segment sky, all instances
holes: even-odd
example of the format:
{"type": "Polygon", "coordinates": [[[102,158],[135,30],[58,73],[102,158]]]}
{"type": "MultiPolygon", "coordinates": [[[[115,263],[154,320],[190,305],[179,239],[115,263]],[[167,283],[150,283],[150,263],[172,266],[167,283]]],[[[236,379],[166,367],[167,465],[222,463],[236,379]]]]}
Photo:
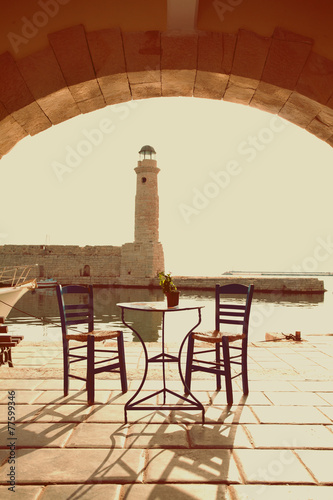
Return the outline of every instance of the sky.
{"type": "Polygon", "coordinates": [[[175,275],[218,276],[227,271],[297,271],[306,272],[333,271],[333,229],[332,218],[333,152],[330,146],[304,130],[278,117],[244,105],[203,99],[178,97],[141,100],[106,107],[100,110],[76,117],[32,137],[23,138],[0,162],[2,184],[0,232],[0,244],[120,245],[134,240],[134,209],[138,153],[142,146],[148,144],[154,147],[159,168],[160,236],[165,255],[165,270],[175,275]]]}

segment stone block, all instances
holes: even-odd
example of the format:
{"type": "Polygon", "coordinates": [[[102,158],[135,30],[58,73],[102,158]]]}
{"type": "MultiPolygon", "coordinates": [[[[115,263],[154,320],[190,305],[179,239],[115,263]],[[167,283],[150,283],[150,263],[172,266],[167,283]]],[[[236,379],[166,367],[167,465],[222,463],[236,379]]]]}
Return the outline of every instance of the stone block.
{"type": "Polygon", "coordinates": [[[159,82],[153,83],[149,83],[131,84],[131,90],[132,98],[135,99],[144,99],[148,98],[161,97],[162,91],[162,86],[160,80],[159,82]]]}
{"type": "Polygon", "coordinates": [[[157,448],[161,449],[166,448],[189,448],[188,436],[186,426],[177,424],[150,424],[147,428],[147,425],[142,423],[137,423],[130,426],[125,447],[132,448],[157,448]]]}
{"type": "Polygon", "coordinates": [[[162,96],[192,96],[193,92],[196,73],[197,61],[197,34],[182,34],[170,32],[166,32],[161,34],[161,43],[162,49],[161,58],[162,80],[162,96]]]}
{"type": "Polygon", "coordinates": [[[198,70],[197,72],[193,94],[196,97],[202,98],[217,99],[219,100],[223,98],[228,82],[230,76],[219,73],[213,73],[205,71],[198,70]]]}
{"type": "Polygon", "coordinates": [[[197,72],[195,82],[195,86],[193,94],[195,97],[199,97],[215,99],[222,99],[228,82],[228,76],[224,75],[222,70],[223,64],[223,34],[219,33],[205,32],[199,34],[198,41],[198,53],[197,72]]]}
{"type": "Polygon", "coordinates": [[[130,84],[151,83],[158,83],[161,79],[160,70],[161,50],[160,31],[149,31],[147,32],[124,32],[123,35],[124,49],[126,61],[127,72],[130,84]]]}
{"type": "Polygon", "coordinates": [[[240,449],[235,452],[239,463],[240,462],[246,483],[262,483],[263,481],[267,484],[275,484],[278,478],[279,484],[286,483],[296,483],[315,484],[315,481],[305,467],[290,450],[280,450],[240,449]]]}
{"type": "Polygon", "coordinates": [[[198,58],[197,67],[198,71],[203,72],[222,73],[223,51],[223,33],[204,32],[199,34],[198,41],[198,58]]]}
{"type": "Polygon", "coordinates": [[[158,500],[165,500],[169,499],[176,500],[201,500],[205,498],[209,499],[230,500],[232,499],[228,492],[227,486],[219,484],[185,484],[180,483],[176,484],[141,484],[125,485],[123,490],[124,494],[123,498],[127,500],[149,500],[153,499],[158,500]]]}
{"type": "Polygon", "coordinates": [[[80,114],[81,112],[70,91],[67,86],[60,90],[45,97],[38,99],[38,103],[41,108],[45,114],[49,119],[55,125],[72,118],[80,114]]]}
{"type": "Polygon", "coordinates": [[[27,133],[15,119],[11,116],[0,102],[0,128],[1,132],[0,137],[0,154],[3,155],[7,154],[16,144],[18,142],[26,136],[28,135],[27,133]]]}
{"type": "Polygon", "coordinates": [[[51,126],[51,123],[35,101],[24,80],[12,56],[7,52],[0,56],[0,100],[8,111],[27,133],[33,135],[51,126]]]}
{"type": "Polygon", "coordinates": [[[280,87],[292,90],[295,88],[296,84],[308,57],[312,49],[312,40],[308,38],[299,36],[279,28],[275,30],[270,47],[262,77],[262,81],[280,87]]]}
{"type": "Polygon", "coordinates": [[[258,86],[252,99],[250,105],[261,110],[276,114],[282,109],[289,97],[291,93],[291,91],[284,89],[278,87],[261,81],[258,86]]]}
{"type": "Polygon", "coordinates": [[[271,43],[271,38],[261,36],[249,31],[241,29],[238,33],[232,68],[232,74],[237,76],[246,77],[247,79],[260,80],[271,43]]]}
{"type": "Polygon", "coordinates": [[[297,454],[308,469],[314,476],[319,483],[326,483],[331,485],[332,481],[332,470],[333,450],[298,450],[297,454]]]}
{"type": "Polygon", "coordinates": [[[27,106],[34,102],[34,98],[28,88],[17,66],[15,61],[9,52],[7,52],[0,55],[0,100],[4,105],[9,113],[11,113],[27,106]]]}
{"type": "MultiPolygon", "coordinates": [[[[148,464],[146,472],[146,482],[179,483],[204,483],[231,482],[240,483],[241,481],[238,470],[230,450],[209,449],[181,450],[155,450],[153,449],[148,451],[148,464]]],[[[256,450],[248,450],[252,452],[256,450]]]]}
{"type": "Polygon", "coordinates": [[[290,94],[290,95],[284,106],[282,108],[278,115],[301,127],[306,128],[321,110],[321,105],[295,91],[290,94]]]}
{"type": "MultiPolygon", "coordinates": [[[[20,471],[17,480],[18,484],[26,483],[33,484],[39,483],[48,484],[64,484],[83,483],[88,479],[94,483],[125,483],[140,482],[141,478],[142,460],[142,450],[128,449],[124,455],[124,450],[116,449],[86,449],[84,452],[84,459],[82,459],[83,454],[82,449],[28,449],[17,450],[17,466],[20,471]]],[[[2,467],[0,474],[1,481],[5,483],[7,470],[2,467]]]]}
{"type": "Polygon", "coordinates": [[[323,140],[329,139],[333,134],[333,110],[323,106],[321,110],[318,114],[309,124],[306,129],[311,133],[315,134],[319,138],[323,140]]]}
{"type": "Polygon", "coordinates": [[[50,47],[17,61],[17,65],[31,93],[45,114],[53,124],[56,124],[78,115],[80,111],[75,102],[68,88],[53,51],[50,47]]]}
{"type": "MultiPolygon", "coordinates": [[[[55,500],[75,498],[78,494],[81,500],[95,500],[104,498],[108,498],[114,500],[120,500],[121,489],[121,485],[107,483],[109,484],[90,484],[80,485],[76,484],[60,485],[50,485],[43,489],[42,496],[31,498],[31,500],[35,500],[39,498],[43,500],[55,500]]],[[[22,495],[25,500],[30,500],[30,498],[22,495]]]]}
{"type": "Polygon", "coordinates": [[[128,80],[126,72],[126,67],[121,33],[119,29],[107,29],[103,30],[95,31],[87,33],[87,39],[96,75],[102,92],[107,103],[110,104],[127,101],[131,99],[131,94],[128,80]]]}
{"type": "Polygon", "coordinates": [[[333,135],[329,137],[326,141],[332,148],[333,146],[333,135]]]}
{"type": "Polygon", "coordinates": [[[300,449],[304,448],[319,449],[333,449],[333,434],[323,425],[309,425],[305,424],[301,425],[287,424],[267,424],[263,425],[253,424],[247,424],[246,429],[249,433],[256,449],[261,448],[272,448],[300,449]]]}
{"type": "Polygon", "coordinates": [[[231,75],[229,79],[227,88],[223,97],[223,100],[241,104],[248,105],[251,101],[254,95],[256,89],[258,85],[258,80],[247,78],[241,76],[231,75]]]}
{"type": "Polygon", "coordinates": [[[66,82],[70,89],[76,102],[97,98],[102,95],[97,81],[84,29],[82,25],[71,27],[48,35],[49,41],[54,52],[66,82]]]}
{"type": "Polygon", "coordinates": [[[329,100],[332,94],[333,82],[333,61],[329,60],[321,55],[312,52],[308,58],[306,63],[303,69],[297,84],[296,89],[298,92],[322,104],[326,104],[329,100]]]}
{"type": "Polygon", "coordinates": [[[222,69],[222,73],[226,74],[230,74],[232,69],[233,62],[235,49],[237,40],[237,35],[233,34],[225,33],[223,33],[223,54],[222,69]]]}

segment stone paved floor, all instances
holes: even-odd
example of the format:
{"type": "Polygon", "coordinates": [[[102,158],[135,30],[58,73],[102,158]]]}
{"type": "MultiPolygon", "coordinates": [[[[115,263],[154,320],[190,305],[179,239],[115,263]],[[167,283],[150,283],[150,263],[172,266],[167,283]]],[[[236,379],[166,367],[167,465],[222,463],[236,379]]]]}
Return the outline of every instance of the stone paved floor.
{"type": "MultiPolygon", "coordinates": [[[[128,424],[124,425],[123,405],[138,386],[142,370],[142,354],[138,345],[126,344],[126,350],[129,384],[129,392],[122,396],[118,377],[100,378],[96,381],[96,404],[88,408],[82,381],[71,381],[69,397],[64,398],[62,391],[61,345],[35,345],[23,342],[13,352],[14,368],[0,367],[0,497],[30,500],[70,499],[185,500],[217,499],[240,500],[250,499],[319,500],[333,499],[333,336],[313,336],[300,343],[289,341],[252,344],[249,349],[250,394],[246,399],[235,381],[234,405],[228,409],[224,391],[215,394],[213,378],[197,378],[193,384],[194,393],[206,406],[206,423],[202,426],[199,412],[186,410],[168,411],[130,411],[128,424]],[[11,437],[8,432],[9,390],[15,402],[15,436],[11,437]],[[8,490],[12,458],[15,475],[15,496],[8,490]]],[[[151,372],[143,390],[158,389],[161,375],[157,368],[151,372]]],[[[167,371],[169,387],[176,389],[180,387],[174,363],[167,371]]],[[[157,351],[157,344],[152,344],[149,349],[157,351]]]]}

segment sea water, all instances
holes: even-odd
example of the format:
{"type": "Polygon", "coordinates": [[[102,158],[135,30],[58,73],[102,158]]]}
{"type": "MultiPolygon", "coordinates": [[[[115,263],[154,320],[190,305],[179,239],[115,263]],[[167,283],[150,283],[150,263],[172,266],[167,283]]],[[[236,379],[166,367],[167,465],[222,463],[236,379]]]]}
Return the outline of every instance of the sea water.
{"type": "MultiPolygon", "coordinates": [[[[333,277],[324,276],[324,284],[327,291],[323,294],[295,294],[255,293],[251,310],[249,337],[250,342],[264,340],[266,332],[271,333],[295,334],[295,331],[301,331],[302,339],[315,335],[333,335],[333,277]]],[[[16,305],[7,318],[6,323],[9,327],[9,333],[23,335],[25,340],[33,342],[49,341],[54,342],[61,342],[61,330],[56,293],[55,289],[38,289],[34,292],[28,292],[16,305]]],[[[125,340],[137,343],[138,339],[131,329],[124,326],[121,319],[121,310],[116,304],[122,302],[163,301],[164,297],[161,289],[143,289],[100,287],[94,287],[95,329],[121,329],[124,333],[125,340]]],[[[157,312],[125,311],[125,319],[142,337],[147,342],[161,342],[162,314],[157,312]]],[[[165,322],[165,338],[167,342],[176,343],[198,322],[198,311],[190,311],[166,313],[165,322]]],[[[204,331],[214,329],[214,291],[181,291],[180,302],[203,305],[201,323],[197,330],[204,331]]]]}

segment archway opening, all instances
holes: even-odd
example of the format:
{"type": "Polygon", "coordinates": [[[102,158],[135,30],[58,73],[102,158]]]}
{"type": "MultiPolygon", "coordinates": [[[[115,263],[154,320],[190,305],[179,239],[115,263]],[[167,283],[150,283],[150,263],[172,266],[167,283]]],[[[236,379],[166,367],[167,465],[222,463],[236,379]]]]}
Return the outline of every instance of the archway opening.
{"type": "Polygon", "coordinates": [[[331,269],[331,234],[330,215],[332,208],[330,193],[333,173],[330,166],[332,152],[329,146],[312,135],[276,116],[251,108],[226,102],[189,98],[157,98],[130,102],[112,106],[72,119],[31,138],[23,139],[11,153],[1,160],[3,182],[8,188],[3,194],[3,205],[10,207],[0,229],[2,244],[39,244],[50,234],[50,244],[93,245],[121,245],[134,239],[134,222],[135,168],[141,144],[152,143],[157,153],[158,166],[161,170],[159,178],[160,210],[160,239],[164,247],[166,266],[173,274],[218,276],[229,270],[256,271],[288,271],[298,266],[304,271],[318,271],[331,269]]]}

